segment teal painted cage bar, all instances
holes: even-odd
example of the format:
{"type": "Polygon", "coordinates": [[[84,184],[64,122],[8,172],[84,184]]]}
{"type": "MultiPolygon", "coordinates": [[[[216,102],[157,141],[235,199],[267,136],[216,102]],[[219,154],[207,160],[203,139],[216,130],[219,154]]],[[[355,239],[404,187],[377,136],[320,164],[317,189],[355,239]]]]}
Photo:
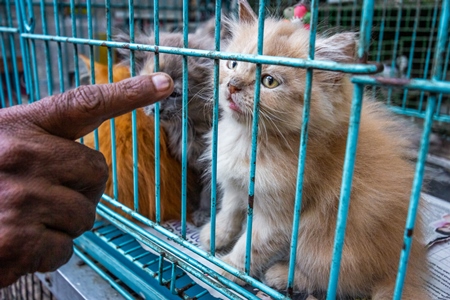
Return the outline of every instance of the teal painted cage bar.
{"type": "MultiPolygon", "coordinates": [[[[159,71],[159,53],[182,56],[183,132],[181,223],[180,234],[169,231],[160,220],[160,197],[159,108],[155,109],[155,159],[155,198],[157,210],[155,221],[151,221],[139,214],[138,174],[139,167],[136,111],[132,113],[133,207],[128,207],[120,203],[118,185],[115,121],[110,119],[111,137],[113,194],[103,196],[103,203],[99,204],[98,213],[101,217],[92,230],[75,241],[75,252],[116,289],[125,298],[215,299],[187,274],[198,279],[227,298],[238,299],[259,299],[252,290],[257,289],[275,299],[293,299],[295,252],[301,216],[302,190],[308,127],[311,82],[314,70],[320,69],[348,73],[354,86],[354,91],[342,183],[331,273],[326,298],[335,300],[348,211],[363,94],[366,89],[396,113],[413,118],[423,125],[423,132],[417,159],[415,177],[411,192],[409,213],[405,226],[404,243],[399,264],[394,299],[400,299],[412,240],[408,233],[414,228],[431,131],[450,135],[450,44],[449,40],[450,0],[360,1],[311,1],[312,21],[308,59],[262,56],[264,17],[268,14],[281,15],[282,10],[295,1],[250,1],[259,16],[258,48],[256,56],[223,52],[220,46],[221,13],[233,15],[236,11],[236,1],[188,0],[155,1],[123,0],[50,1],[46,0],[0,0],[0,108],[36,101],[47,95],[61,92],[86,83],[96,83],[94,66],[86,77],[79,62],[79,53],[88,56],[92,67],[97,60],[108,65],[108,81],[113,82],[113,66],[116,62],[115,51],[118,47],[130,49],[130,73],[135,77],[135,55],[140,51],[155,52],[154,72],[159,71]],[[307,69],[304,112],[299,153],[297,183],[287,292],[274,290],[249,275],[252,243],[253,197],[258,187],[253,184],[256,170],[259,89],[262,64],[274,64],[307,69]],[[218,124],[218,81],[220,60],[234,60],[255,63],[257,68],[251,161],[248,175],[251,183],[248,190],[246,259],[245,270],[237,270],[223,262],[215,253],[215,220],[218,197],[216,188],[218,124]],[[208,253],[186,240],[187,200],[188,73],[188,57],[203,57],[214,60],[213,79],[214,83],[211,188],[211,247],[208,253]],[[341,30],[358,30],[360,34],[358,57],[360,63],[346,64],[314,60],[315,33],[337,27],[341,30]],[[203,49],[190,49],[188,45],[189,33],[211,17],[216,19],[214,51],[203,49]],[[184,42],[181,48],[160,46],[159,38],[162,32],[176,30],[183,32],[184,42]],[[153,28],[156,43],[150,45],[138,44],[135,39],[136,28],[153,28]],[[242,287],[220,275],[211,266],[222,268],[247,283],[249,288],[242,287]],[[115,41],[113,33],[114,29],[129,30],[131,43],[115,41]],[[115,208],[132,217],[131,221],[110,208],[115,208]],[[150,234],[142,225],[152,228],[158,235],[150,234]],[[153,252],[145,251],[139,242],[151,248],[153,252]],[[201,256],[208,265],[191,256],[201,256]]],[[[95,132],[95,148],[101,142],[95,132]]]]}

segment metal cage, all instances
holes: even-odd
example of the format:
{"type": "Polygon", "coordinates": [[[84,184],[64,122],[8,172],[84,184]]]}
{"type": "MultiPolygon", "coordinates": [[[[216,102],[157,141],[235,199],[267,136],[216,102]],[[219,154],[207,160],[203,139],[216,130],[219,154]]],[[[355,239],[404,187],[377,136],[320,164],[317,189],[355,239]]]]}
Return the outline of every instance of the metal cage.
{"type": "MultiPolygon", "coordinates": [[[[83,0],[50,1],[46,0],[0,0],[0,93],[1,107],[28,103],[82,84],[85,72],[79,61],[79,53],[90,57],[91,64],[96,60],[107,64],[110,74],[115,60],[114,49],[126,47],[134,52],[143,51],[183,56],[183,89],[187,89],[187,56],[202,57],[214,60],[214,81],[217,85],[220,60],[237,60],[259,64],[275,64],[307,69],[306,84],[310,86],[314,68],[349,73],[354,87],[354,93],[341,191],[331,274],[326,299],[335,299],[351,188],[361,109],[364,89],[368,89],[396,113],[414,118],[424,126],[417,160],[415,177],[411,193],[409,214],[405,226],[404,243],[399,264],[395,298],[400,300],[412,239],[408,232],[413,230],[421,191],[431,130],[448,132],[450,120],[450,84],[448,72],[450,52],[449,36],[450,0],[360,1],[311,1],[311,42],[313,46],[316,32],[332,28],[360,30],[358,54],[359,63],[345,64],[314,60],[314,46],[310,50],[309,59],[297,59],[262,55],[263,40],[259,39],[257,55],[232,54],[221,51],[219,33],[222,13],[233,15],[236,10],[236,1],[182,0],[159,1],[83,0]],[[164,31],[182,30],[185,38],[184,48],[159,46],[157,38],[154,45],[137,44],[133,41],[136,28],[152,28],[157,36],[164,31]],[[188,33],[210,17],[215,17],[215,51],[187,48],[188,33]],[[131,42],[126,44],[113,40],[113,29],[129,30],[131,42]],[[400,71],[396,60],[405,56],[406,65],[400,71]],[[369,76],[380,71],[379,64],[384,64],[385,71],[377,77],[369,76]]],[[[152,221],[140,215],[138,210],[139,196],[135,195],[135,207],[127,207],[119,202],[114,195],[105,195],[98,207],[99,219],[92,230],[75,240],[75,253],[115,288],[124,298],[167,299],[215,299],[208,291],[197,282],[202,282],[226,297],[236,299],[259,299],[261,294],[255,295],[255,289],[275,299],[291,299],[294,294],[274,290],[240,270],[235,269],[221,261],[220,257],[201,249],[186,239],[186,211],[182,212],[180,233],[174,232],[158,220],[152,221]],[[247,282],[247,286],[243,288],[215,272],[217,266],[247,282]],[[118,210],[131,217],[126,218],[118,210]]],[[[305,163],[306,143],[302,138],[298,168],[297,191],[293,229],[293,237],[299,228],[302,178],[305,163]]],[[[266,14],[280,14],[283,8],[293,5],[294,1],[262,1],[252,1],[259,14],[259,25],[262,29],[266,14]]],[[[216,212],[215,170],[212,171],[212,219],[216,212]]],[[[249,179],[255,176],[256,139],[253,139],[252,159],[249,179]]],[[[218,116],[217,92],[214,96],[213,132],[217,126],[218,116]]],[[[132,116],[133,136],[133,148],[137,148],[136,133],[136,113],[132,116]]],[[[251,229],[253,207],[248,203],[247,228],[251,229]]],[[[182,184],[186,185],[186,159],[183,158],[182,184]]],[[[305,93],[305,115],[307,120],[310,94],[305,93]]],[[[137,154],[133,152],[133,171],[137,174],[137,154]]],[[[299,134],[307,139],[307,121],[299,134]]],[[[257,186],[250,185],[249,196],[253,196],[257,186]]],[[[118,182],[113,160],[113,182],[118,182]]],[[[185,189],[181,201],[186,209],[186,194],[185,189]]],[[[111,120],[111,135],[114,140],[114,120],[111,120]]],[[[295,249],[296,239],[292,238],[291,248],[295,249]]],[[[259,93],[256,89],[255,103],[259,101],[259,93]]],[[[156,194],[157,207],[161,201],[156,194]]],[[[252,129],[257,131],[257,120],[252,129]]],[[[137,75],[131,67],[131,76],[137,75]]],[[[155,166],[160,164],[157,156],[155,166]]]]}

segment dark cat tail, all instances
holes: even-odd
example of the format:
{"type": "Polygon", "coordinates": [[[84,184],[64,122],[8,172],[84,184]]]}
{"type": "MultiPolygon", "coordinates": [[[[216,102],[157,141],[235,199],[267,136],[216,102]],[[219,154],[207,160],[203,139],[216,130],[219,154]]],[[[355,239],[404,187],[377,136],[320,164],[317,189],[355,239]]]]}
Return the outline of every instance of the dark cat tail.
{"type": "MultiPolygon", "coordinates": [[[[113,40],[120,43],[123,43],[125,47],[116,49],[118,56],[121,65],[130,65],[130,60],[131,52],[127,46],[130,42],[130,35],[128,31],[124,31],[119,29],[114,29],[113,40]]],[[[145,63],[151,55],[149,51],[141,51],[137,50],[134,51],[135,63],[135,73],[139,74],[144,67],[145,63]]],[[[153,33],[149,30],[148,32],[140,30],[136,31],[134,43],[138,44],[142,44],[149,45],[154,44],[153,33]]]]}

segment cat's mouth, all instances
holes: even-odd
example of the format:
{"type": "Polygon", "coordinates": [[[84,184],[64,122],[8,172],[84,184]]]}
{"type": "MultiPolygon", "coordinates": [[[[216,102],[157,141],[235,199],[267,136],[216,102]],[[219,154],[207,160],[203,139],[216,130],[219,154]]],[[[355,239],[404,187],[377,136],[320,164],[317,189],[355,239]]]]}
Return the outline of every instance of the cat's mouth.
{"type": "Polygon", "coordinates": [[[227,97],[226,98],[229,103],[229,108],[234,111],[240,113],[242,113],[242,111],[239,106],[236,102],[236,94],[227,93],[227,97]]]}

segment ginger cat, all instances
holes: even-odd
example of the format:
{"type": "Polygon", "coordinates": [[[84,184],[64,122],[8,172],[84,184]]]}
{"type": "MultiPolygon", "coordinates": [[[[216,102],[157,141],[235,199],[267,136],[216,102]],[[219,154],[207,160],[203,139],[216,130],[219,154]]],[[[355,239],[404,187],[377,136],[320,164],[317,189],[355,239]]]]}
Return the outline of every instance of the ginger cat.
{"type": "MultiPolygon", "coordinates": [[[[139,213],[151,220],[155,220],[155,170],[154,165],[155,161],[154,144],[154,120],[152,116],[146,115],[142,109],[137,109],[136,113],[138,142],[138,171],[139,213]]],[[[168,151],[166,133],[160,128],[160,189],[161,209],[160,213],[161,221],[173,219],[180,219],[181,213],[181,165],[168,151]]],[[[118,200],[132,210],[134,206],[133,177],[132,132],[131,112],[115,118],[116,144],[118,193],[118,200]]],[[[99,142],[99,151],[103,153],[110,168],[110,174],[112,174],[112,165],[110,123],[109,119],[98,128],[99,142]]],[[[106,65],[95,63],[95,76],[97,84],[108,83],[108,69],[106,65]]],[[[116,64],[113,68],[113,81],[117,82],[130,77],[129,68],[116,64]]],[[[84,136],[84,143],[94,149],[94,133],[84,136]]],[[[105,193],[113,197],[113,186],[111,175],[107,182],[105,193]]],[[[86,57],[79,55],[86,65],[90,70],[90,60],[86,57]]]]}
{"type": "MultiPolygon", "coordinates": [[[[374,102],[366,96],[363,105],[350,205],[338,286],[338,297],[370,297],[374,300],[392,298],[403,239],[403,235],[414,173],[413,167],[404,150],[409,145],[407,128],[388,112],[382,104],[374,102]]],[[[250,275],[259,278],[272,287],[282,290],[286,289],[297,174],[297,167],[306,73],[302,69],[272,65],[262,65],[260,112],[253,214],[252,246],[250,275]]],[[[319,294],[327,290],[331,263],[353,87],[348,77],[341,73],[319,70],[314,70],[312,89],[308,141],[295,275],[295,289],[313,294],[319,294]]],[[[240,270],[244,270],[246,242],[246,212],[248,196],[255,76],[256,64],[234,61],[222,61],[220,68],[220,90],[219,101],[223,114],[218,126],[218,142],[217,179],[223,191],[222,207],[217,216],[215,245],[218,250],[232,246],[231,251],[222,257],[224,261],[240,270]]],[[[264,55],[307,58],[310,32],[294,23],[270,19],[265,20],[264,55]]],[[[421,223],[418,217],[402,299],[428,299],[422,278],[426,275],[426,262],[421,223]]],[[[258,25],[257,17],[245,0],[240,0],[240,19],[231,26],[232,37],[226,52],[256,54],[258,25]]],[[[315,59],[350,62],[354,60],[356,46],[354,33],[343,33],[328,37],[317,36],[315,59]]],[[[210,243],[210,224],[206,224],[200,235],[201,242],[208,250],[210,243]]],[[[235,277],[223,271],[224,276],[239,282],[235,277]]],[[[210,147],[204,157],[210,157],[210,147]]]]}

